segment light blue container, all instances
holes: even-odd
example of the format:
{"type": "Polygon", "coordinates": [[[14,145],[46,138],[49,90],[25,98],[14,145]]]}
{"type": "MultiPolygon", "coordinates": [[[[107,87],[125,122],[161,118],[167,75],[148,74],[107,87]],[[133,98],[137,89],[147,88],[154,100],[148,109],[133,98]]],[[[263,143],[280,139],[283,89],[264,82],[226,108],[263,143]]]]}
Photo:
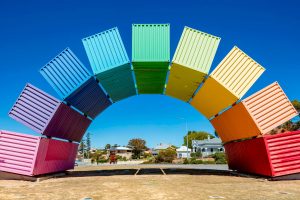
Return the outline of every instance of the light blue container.
{"type": "Polygon", "coordinates": [[[82,39],[83,44],[92,68],[94,74],[104,88],[107,92],[113,101],[118,101],[120,100],[136,94],[136,92],[130,61],[126,51],[119,32],[117,28],[113,28],[102,32],[82,39]]]}
{"type": "Polygon", "coordinates": [[[64,50],[43,67],[39,70],[42,75],[60,96],[64,99],[68,97],[71,94],[85,82],[91,77],[90,73],[75,55],[69,48],[67,48],[64,50]]]}

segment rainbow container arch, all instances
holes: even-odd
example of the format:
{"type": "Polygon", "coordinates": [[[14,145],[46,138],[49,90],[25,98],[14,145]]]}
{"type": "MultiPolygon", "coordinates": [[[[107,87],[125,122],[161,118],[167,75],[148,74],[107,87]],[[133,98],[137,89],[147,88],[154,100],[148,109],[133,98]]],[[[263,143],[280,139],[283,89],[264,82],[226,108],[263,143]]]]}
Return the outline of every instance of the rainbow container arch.
{"type": "Polygon", "coordinates": [[[129,59],[119,31],[116,27],[83,38],[82,42],[92,69],[92,73],[85,67],[77,56],[68,48],[63,50],[39,70],[41,74],[60,96],[61,100],[55,98],[31,84],[27,84],[10,111],[9,116],[44,136],[39,137],[7,131],[0,131],[0,171],[30,176],[51,173],[73,169],[78,145],[87,129],[94,119],[104,110],[118,101],[139,94],[164,94],[189,103],[209,120],[224,143],[230,169],[266,176],[279,176],[300,172],[300,132],[283,133],[271,136],[270,131],[279,125],[291,119],[299,114],[295,109],[277,82],[273,83],[252,95],[242,100],[243,96],[263,73],[266,69],[235,45],[230,51],[210,74],[210,70],[220,42],[220,37],[185,26],[172,59],[170,53],[170,24],[132,24],[132,60],[129,59]]]}

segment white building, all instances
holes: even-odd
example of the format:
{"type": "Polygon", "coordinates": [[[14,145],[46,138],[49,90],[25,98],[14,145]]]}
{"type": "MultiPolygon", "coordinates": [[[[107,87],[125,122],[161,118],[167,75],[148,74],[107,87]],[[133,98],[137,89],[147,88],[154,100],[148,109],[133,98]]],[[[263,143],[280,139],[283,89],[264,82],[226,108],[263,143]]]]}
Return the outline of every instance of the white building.
{"type": "Polygon", "coordinates": [[[189,147],[188,150],[186,146],[181,146],[180,148],[176,149],[177,154],[177,158],[185,158],[189,157],[190,159],[191,150],[189,147]]]}
{"type": "Polygon", "coordinates": [[[112,150],[113,151],[114,151],[117,156],[126,157],[126,159],[131,159],[132,157],[132,149],[127,147],[113,147],[109,149],[108,156],[112,150]]]}
{"type": "Polygon", "coordinates": [[[192,140],[193,153],[194,152],[201,152],[203,157],[211,155],[218,152],[223,152],[225,151],[223,145],[222,146],[222,141],[218,138],[212,138],[214,139],[207,138],[209,139],[201,140],[192,140]]]}

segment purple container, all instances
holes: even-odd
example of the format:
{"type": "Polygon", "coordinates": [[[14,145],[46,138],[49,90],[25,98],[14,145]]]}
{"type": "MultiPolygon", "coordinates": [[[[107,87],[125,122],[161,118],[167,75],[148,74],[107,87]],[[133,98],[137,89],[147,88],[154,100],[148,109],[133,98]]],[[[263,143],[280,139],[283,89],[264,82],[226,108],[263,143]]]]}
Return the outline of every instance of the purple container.
{"type": "Polygon", "coordinates": [[[48,94],[30,84],[27,84],[9,113],[9,116],[17,121],[18,121],[37,132],[47,136],[54,137],[79,142],[82,138],[86,130],[90,124],[91,120],[48,94]]]}

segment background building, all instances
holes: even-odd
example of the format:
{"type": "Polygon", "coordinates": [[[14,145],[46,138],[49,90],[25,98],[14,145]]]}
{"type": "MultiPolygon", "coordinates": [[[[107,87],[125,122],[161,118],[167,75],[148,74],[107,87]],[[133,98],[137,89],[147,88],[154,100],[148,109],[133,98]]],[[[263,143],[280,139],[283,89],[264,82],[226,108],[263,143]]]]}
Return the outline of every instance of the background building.
{"type": "Polygon", "coordinates": [[[222,144],[222,141],[218,138],[212,138],[214,139],[207,138],[209,139],[201,140],[192,140],[192,151],[195,152],[201,152],[203,157],[219,152],[224,152],[224,148],[222,144]]]}

